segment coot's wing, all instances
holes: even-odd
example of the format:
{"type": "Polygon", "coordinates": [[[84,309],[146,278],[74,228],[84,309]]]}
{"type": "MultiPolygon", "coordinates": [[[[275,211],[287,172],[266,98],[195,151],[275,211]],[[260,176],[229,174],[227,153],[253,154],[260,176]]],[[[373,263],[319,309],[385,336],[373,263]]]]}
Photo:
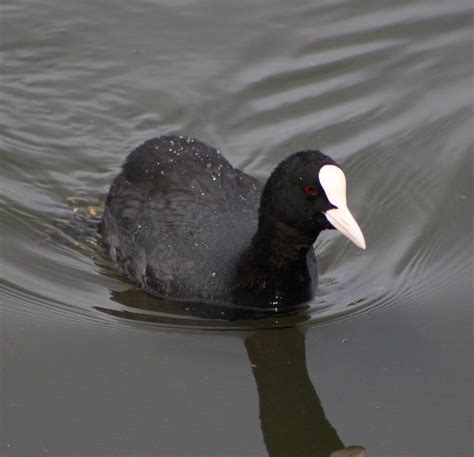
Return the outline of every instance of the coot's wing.
{"type": "Polygon", "coordinates": [[[232,278],[239,255],[248,244],[257,227],[257,216],[261,185],[254,179],[231,166],[219,152],[199,141],[184,137],[168,136],[148,141],[131,153],[126,161],[122,172],[115,180],[110,191],[103,220],[103,232],[105,244],[120,270],[145,289],[157,295],[178,298],[206,298],[223,296],[232,278]]]}

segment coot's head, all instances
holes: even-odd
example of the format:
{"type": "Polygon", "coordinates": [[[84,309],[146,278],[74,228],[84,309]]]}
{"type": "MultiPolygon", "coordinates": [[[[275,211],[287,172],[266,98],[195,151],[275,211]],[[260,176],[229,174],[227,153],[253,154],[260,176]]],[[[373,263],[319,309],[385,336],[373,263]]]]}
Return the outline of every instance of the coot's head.
{"type": "Polygon", "coordinates": [[[278,165],[269,178],[263,190],[260,209],[259,224],[263,226],[267,226],[280,222],[296,230],[304,236],[316,238],[320,231],[324,229],[337,229],[359,247],[365,250],[365,241],[360,228],[347,207],[345,175],[340,167],[334,160],[318,151],[307,150],[293,154],[278,165]]]}

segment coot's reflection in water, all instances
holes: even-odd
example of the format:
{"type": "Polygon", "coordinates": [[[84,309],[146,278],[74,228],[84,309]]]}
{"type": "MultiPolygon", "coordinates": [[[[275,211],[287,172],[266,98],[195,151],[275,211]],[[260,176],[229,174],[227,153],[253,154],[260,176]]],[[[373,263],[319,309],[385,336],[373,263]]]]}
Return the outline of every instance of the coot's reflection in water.
{"type": "Polygon", "coordinates": [[[222,331],[234,336],[238,335],[242,338],[257,387],[259,402],[259,415],[263,437],[269,456],[274,457],[300,456],[325,457],[363,457],[365,453],[364,447],[352,446],[345,447],[335,428],[326,417],[323,406],[309,375],[306,363],[305,334],[303,323],[310,318],[303,308],[295,308],[292,312],[283,314],[275,313],[267,316],[261,311],[251,317],[251,310],[216,304],[196,305],[163,302],[135,289],[111,292],[113,300],[129,308],[119,310],[100,308],[96,309],[112,316],[137,322],[184,331],[198,329],[222,331]],[[239,319],[243,314],[246,319],[239,319]]]}
{"type": "Polygon", "coordinates": [[[262,329],[256,331],[245,339],[245,344],[258,389],[262,432],[269,455],[282,457],[291,455],[300,456],[364,456],[363,447],[353,446],[346,450],[336,430],[326,418],[323,407],[309,376],[306,364],[304,331],[299,327],[288,328],[262,329]]]}

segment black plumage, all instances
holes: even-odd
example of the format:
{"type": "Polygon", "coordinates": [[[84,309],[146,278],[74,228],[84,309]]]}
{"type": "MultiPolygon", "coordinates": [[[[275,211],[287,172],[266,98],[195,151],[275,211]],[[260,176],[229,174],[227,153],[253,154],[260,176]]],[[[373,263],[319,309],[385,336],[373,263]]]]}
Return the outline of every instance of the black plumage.
{"type": "Polygon", "coordinates": [[[101,231],[106,251],[121,273],[150,294],[166,299],[194,302],[216,301],[248,306],[275,308],[300,304],[313,296],[317,283],[316,260],[312,246],[322,229],[332,228],[323,212],[335,207],[328,201],[317,174],[323,165],[337,165],[331,158],[317,151],[303,151],[293,154],[278,165],[263,187],[259,181],[236,169],[215,149],[195,139],[175,136],[163,136],[146,142],[130,153],[109,191],[101,226],[101,231]]]}

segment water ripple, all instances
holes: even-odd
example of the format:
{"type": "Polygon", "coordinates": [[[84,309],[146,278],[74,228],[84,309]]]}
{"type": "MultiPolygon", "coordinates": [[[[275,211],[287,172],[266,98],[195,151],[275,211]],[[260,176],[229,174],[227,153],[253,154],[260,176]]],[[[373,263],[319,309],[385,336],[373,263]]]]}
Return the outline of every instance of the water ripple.
{"type": "Polygon", "coordinates": [[[472,69],[464,56],[471,55],[473,10],[469,2],[421,2],[401,4],[362,2],[328,1],[293,5],[291,12],[283,1],[253,14],[243,11],[246,27],[229,17],[216,29],[200,30],[193,18],[205,15],[193,1],[175,17],[181,27],[203,40],[185,45],[181,28],[170,30],[162,16],[158,25],[147,14],[156,3],[139,2],[134,11],[151,38],[137,40],[136,31],[120,29],[120,11],[113,12],[106,23],[96,21],[104,14],[103,6],[90,4],[84,16],[61,10],[55,25],[49,21],[51,1],[33,16],[31,26],[18,35],[12,25],[33,7],[29,2],[1,7],[8,33],[0,46],[2,73],[0,148],[2,155],[2,202],[0,207],[4,282],[0,288],[3,310],[23,319],[116,329],[132,325],[142,332],[160,328],[186,331],[245,330],[256,326],[325,325],[383,310],[388,307],[456,292],[457,285],[470,282],[473,266],[469,248],[472,232],[465,215],[472,212],[469,170],[472,166],[472,69]],[[233,163],[264,180],[280,159],[297,149],[319,148],[337,159],[347,171],[350,204],[366,235],[369,250],[359,253],[335,233],[323,233],[316,245],[322,280],[319,294],[308,307],[295,309],[288,315],[261,316],[257,319],[237,320],[226,306],[209,306],[206,316],[186,305],[162,302],[130,287],[102,256],[92,225],[87,217],[115,175],[125,154],[145,138],[176,130],[200,137],[220,148],[233,163]],[[233,38],[221,43],[214,36],[222,27],[233,38]],[[166,47],[157,31],[167,36],[166,47]],[[262,21],[270,25],[261,31],[262,21]]]}

